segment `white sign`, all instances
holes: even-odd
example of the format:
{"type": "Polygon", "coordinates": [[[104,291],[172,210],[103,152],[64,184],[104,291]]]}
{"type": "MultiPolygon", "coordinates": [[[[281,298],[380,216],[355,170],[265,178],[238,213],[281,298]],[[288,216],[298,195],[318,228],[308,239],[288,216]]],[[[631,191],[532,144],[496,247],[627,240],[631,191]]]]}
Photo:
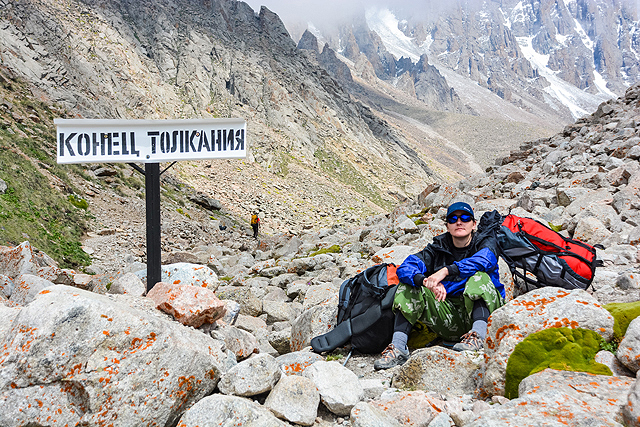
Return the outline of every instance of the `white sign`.
{"type": "Polygon", "coordinates": [[[116,163],[120,162],[153,163],[182,160],[227,159],[236,158],[245,158],[247,153],[246,122],[241,119],[195,119],[173,120],[124,120],[54,119],[57,129],[57,163],[62,164],[104,162],[116,163]]]}

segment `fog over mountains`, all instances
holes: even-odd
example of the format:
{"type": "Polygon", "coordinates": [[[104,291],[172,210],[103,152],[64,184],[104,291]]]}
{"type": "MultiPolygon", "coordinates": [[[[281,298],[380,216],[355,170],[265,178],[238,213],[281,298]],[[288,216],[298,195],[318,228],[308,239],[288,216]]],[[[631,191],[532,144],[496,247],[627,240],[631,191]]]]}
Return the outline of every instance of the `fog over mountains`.
{"type": "MultiPolygon", "coordinates": [[[[415,75],[412,82],[403,75],[412,70],[408,60],[414,65],[426,60],[437,68],[465,105],[478,114],[490,114],[500,106],[494,102],[487,103],[486,91],[490,91],[509,103],[549,121],[567,123],[587,114],[605,100],[622,95],[625,89],[639,78],[639,40],[636,3],[607,0],[587,1],[512,1],[456,2],[445,6],[432,2],[381,2],[365,4],[350,1],[346,6],[331,5],[321,10],[307,3],[306,15],[301,5],[291,8],[276,2],[265,2],[277,13],[282,9],[282,16],[295,41],[306,28],[315,35],[322,46],[326,43],[334,50],[355,63],[362,52],[374,68],[376,76],[412,94],[415,86],[417,99],[423,98],[415,75]],[[332,22],[327,19],[327,9],[334,16],[332,22]]],[[[435,105],[440,109],[458,109],[448,105],[435,105]]]]}

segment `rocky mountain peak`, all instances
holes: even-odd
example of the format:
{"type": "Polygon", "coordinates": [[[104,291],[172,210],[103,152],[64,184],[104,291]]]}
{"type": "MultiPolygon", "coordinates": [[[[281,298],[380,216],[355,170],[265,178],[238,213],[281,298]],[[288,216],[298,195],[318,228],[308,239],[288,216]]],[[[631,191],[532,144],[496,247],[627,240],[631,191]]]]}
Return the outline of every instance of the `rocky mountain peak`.
{"type": "Polygon", "coordinates": [[[310,50],[319,55],[318,41],[316,37],[309,30],[305,30],[305,31],[299,41],[297,47],[299,49],[310,50]]]}
{"type": "MultiPolygon", "coordinates": [[[[484,89],[498,96],[508,104],[523,111],[532,112],[550,122],[566,124],[594,109],[605,100],[623,94],[625,89],[639,79],[638,66],[640,62],[633,36],[637,31],[637,12],[629,3],[606,0],[601,2],[573,2],[563,3],[527,1],[489,2],[462,7],[458,5],[432,6],[429,16],[393,4],[371,7],[366,12],[364,22],[360,19],[343,31],[340,39],[330,39],[333,50],[342,51],[344,45],[350,49],[344,56],[355,62],[357,53],[349,35],[353,26],[357,48],[368,57],[379,79],[392,82],[408,69],[405,63],[407,57],[415,64],[424,52],[432,59],[432,65],[447,79],[447,84],[463,95],[461,100],[468,110],[483,115],[488,103],[476,101],[484,89]],[[480,86],[468,91],[471,84],[480,86]],[[403,56],[403,65],[398,63],[403,56]]],[[[447,97],[445,87],[440,95],[420,100],[433,109],[450,109],[451,105],[429,102],[447,97]]],[[[400,85],[414,97],[414,88],[403,78],[400,85]]]]}

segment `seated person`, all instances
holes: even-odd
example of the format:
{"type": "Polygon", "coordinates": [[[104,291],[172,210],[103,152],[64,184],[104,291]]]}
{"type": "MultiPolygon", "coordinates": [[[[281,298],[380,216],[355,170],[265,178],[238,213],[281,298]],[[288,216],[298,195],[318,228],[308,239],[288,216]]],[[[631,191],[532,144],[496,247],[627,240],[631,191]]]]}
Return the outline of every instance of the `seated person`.
{"type": "Polygon", "coordinates": [[[476,221],[471,206],[463,202],[457,202],[448,207],[446,219],[447,232],[438,236],[419,253],[408,256],[396,271],[400,281],[394,299],[395,323],[392,341],[374,364],[374,369],[387,369],[404,363],[409,357],[407,343],[410,330],[418,320],[446,341],[459,342],[452,347],[457,351],[469,350],[474,351],[483,347],[487,331],[487,323],[490,313],[504,304],[505,290],[499,279],[497,242],[493,236],[479,237],[475,231],[476,221]]]}

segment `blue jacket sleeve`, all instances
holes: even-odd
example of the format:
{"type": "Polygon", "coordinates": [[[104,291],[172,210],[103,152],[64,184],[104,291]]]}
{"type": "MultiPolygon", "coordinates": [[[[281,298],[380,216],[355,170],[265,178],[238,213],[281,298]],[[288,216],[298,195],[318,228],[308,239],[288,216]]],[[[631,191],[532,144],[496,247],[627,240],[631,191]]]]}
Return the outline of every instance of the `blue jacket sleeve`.
{"type": "Polygon", "coordinates": [[[498,260],[494,252],[487,248],[483,248],[470,257],[464,259],[460,261],[455,261],[454,264],[459,271],[459,276],[466,279],[479,271],[489,272],[497,268],[498,260]]]}
{"type": "Polygon", "coordinates": [[[406,284],[416,286],[421,286],[423,280],[426,276],[427,268],[424,262],[416,255],[409,255],[398,268],[396,272],[400,281],[406,284]]]}

